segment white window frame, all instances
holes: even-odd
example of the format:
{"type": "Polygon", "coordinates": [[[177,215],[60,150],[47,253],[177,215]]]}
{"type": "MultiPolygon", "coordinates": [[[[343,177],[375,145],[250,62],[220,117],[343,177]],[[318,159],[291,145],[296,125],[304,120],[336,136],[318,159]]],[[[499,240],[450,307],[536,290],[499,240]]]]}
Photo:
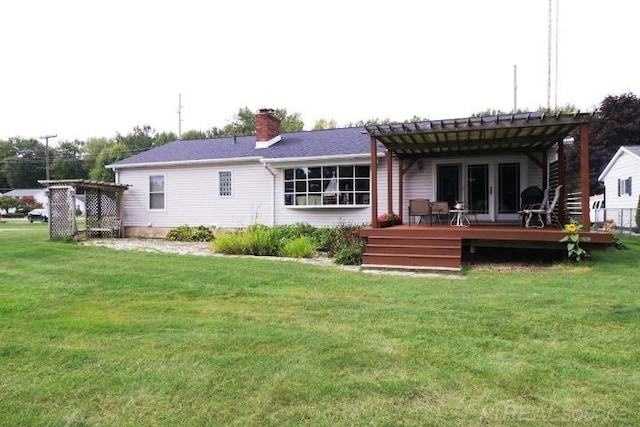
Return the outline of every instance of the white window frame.
{"type": "Polygon", "coordinates": [[[371,206],[371,171],[370,164],[356,163],[345,163],[339,162],[328,164],[317,164],[293,165],[282,169],[283,185],[283,203],[286,208],[296,209],[359,208],[366,208],[371,206]],[[312,168],[320,168],[320,176],[312,178],[308,177],[301,179],[297,177],[296,170],[312,168]],[[368,167],[368,177],[357,176],[356,167],[368,167]],[[340,177],[340,168],[352,167],[352,176],[340,177]],[[340,182],[352,180],[352,188],[348,190],[340,190],[340,182]],[[357,189],[357,180],[368,180],[367,190],[357,189]],[[330,177],[325,174],[324,168],[330,169],[335,168],[337,176],[330,177]],[[306,191],[298,191],[296,182],[306,182],[306,191]],[[320,187],[310,191],[310,181],[321,182],[320,187]],[[287,179],[287,171],[291,171],[293,178],[287,179]],[[357,201],[366,199],[366,203],[357,203],[357,201]],[[334,179],[335,183],[328,185],[334,179]]]}
{"type": "Polygon", "coordinates": [[[619,197],[628,195],[631,196],[632,194],[632,179],[633,178],[629,177],[625,179],[618,179],[618,195],[619,197]]]}
{"type": "Polygon", "coordinates": [[[148,187],[148,200],[147,211],[158,212],[166,211],[166,203],[167,183],[166,174],[149,174],[147,179],[148,187]],[[154,177],[162,177],[163,189],[162,193],[158,191],[156,192],[152,192],[151,187],[151,179],[154,177]],[[152,194],[163,194],[163,208],[152,208],[151,203],[152,198],[152,194]]]}
{"type": "Polygon", "coordinates": [[[223,171],[218,171],[218,196],[226,198],[229,197],[233,197],[233,176],[232,171],[227,170],[223,171]],[[223,179],[223,175],[229,179],[223,179]]]}

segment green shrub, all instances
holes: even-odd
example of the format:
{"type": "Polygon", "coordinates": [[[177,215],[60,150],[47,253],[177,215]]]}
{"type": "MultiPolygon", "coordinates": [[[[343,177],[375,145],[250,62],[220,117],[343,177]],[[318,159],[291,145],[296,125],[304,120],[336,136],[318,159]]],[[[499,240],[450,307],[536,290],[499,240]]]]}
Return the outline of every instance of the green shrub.
{"type": "Polygon", "coordinates": [[[307,223],[294,223],[296,224],[283,225],[279,225],[272,228],[277,231],[282,239],[289,240],[296,239],[294,238],[305,236],[311,237],[315,231],[315,227],[312,226],[307,223]]]}
{"type": "Polygon", "coordinates": [[[361,265],[364,251],[364,245],[355,245],[351,246],[347,246],[340,249],[334,254],[334,259],[336,264],[347,265],[361,265]]]}
{"type": "Polygon", "coordinates": [[[316,246],[317,249],[326,252],[330,252],[330,248],[331,249],[336,238],[337,230],[336,228],[322,227],[324,228],[316,228],[313,232],[311,237],[316,246]]]}
{"type": "Polygon", "coordinates": [[[204,226],[191,227],[187,225],[184,225],[172,230],[167,234],[166,239],[172,241],[201,242],[208,242],[214,240],[214,235],[209,229],[204,226]]]}
{"type": "Polygon", "coordinates": [[[212,247],[214,251],[225,254],[233,254],[237,255],[246,254],[250,254],[249,249],[249,242],[246,233],[242,232],[226,232],[218,235],[212,247]]]}
{"type": "Polygon", "coordinates": [[[309,258],[313,256],[316,251],[314,242],[310,238],[306,236],[302,236],[291,240],[286,241],[283,246],[281,251],[281,255],[286,257],[301,258],[309,258]]]}
{"type": "Polygon", "coordinates": [[[280,253],[281,243],[281,235],[280,230],[262,225],[256,225],[248,228],[245,232],[249,246],[250,254],[258,256],[276,256],[280,253]]]}

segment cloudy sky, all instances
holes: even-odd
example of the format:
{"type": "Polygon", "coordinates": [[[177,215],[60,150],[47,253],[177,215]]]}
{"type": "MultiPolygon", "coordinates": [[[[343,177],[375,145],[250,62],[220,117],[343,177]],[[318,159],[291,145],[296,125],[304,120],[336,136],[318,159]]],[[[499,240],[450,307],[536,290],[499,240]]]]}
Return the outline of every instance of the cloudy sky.
{"type": "MultiPolygon", "coordinates": [[[[223,127],[242,106],[255,110],[266,106],[300,113],[307,129],[319,118],[334,119],[340,124],[376,117],[400,121],[416,115],[436,119],[464,117],[487,108],[511,110],[514,101],[513,66],[517,65],[517,107],[533,109],[547,103],[548,0],[400,0],[388,1],[322,0],[275,0],[181,1],[111,0],[107,2],[59,0],[1,1],[0,6],[0,138],[58,133],[58,141],[127,134],[136,125],[148,124],[160,131],[178,131],[178,94],[182,94],[183,130],[223,127]]],[[[636,50],[640,35],[640,2],[625,0],[559,0],[558,75],[557,104],[573,103],[582,110],[592,110],[606,95],[632,92],[640,96],[640,58],[636,50]]]]}

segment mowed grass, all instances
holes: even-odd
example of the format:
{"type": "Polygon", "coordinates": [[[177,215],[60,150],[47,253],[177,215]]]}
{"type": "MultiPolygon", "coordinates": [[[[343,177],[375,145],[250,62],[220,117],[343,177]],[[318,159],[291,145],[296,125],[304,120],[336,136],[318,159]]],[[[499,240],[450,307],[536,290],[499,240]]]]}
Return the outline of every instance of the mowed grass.
{"type": "Polygon", "coordinates": [[[528,272],[469,269],[461,279],[375,275],[299,263],[122,251],[47,240],[46,224],[0,224],[0,426],[201,426],[206,425],[313,426],[570,425],[640,425],[640,240],[626,238],[630,250],[593,252],[593,261],[583,265],[560,264],[540,271],[528,272]]]}

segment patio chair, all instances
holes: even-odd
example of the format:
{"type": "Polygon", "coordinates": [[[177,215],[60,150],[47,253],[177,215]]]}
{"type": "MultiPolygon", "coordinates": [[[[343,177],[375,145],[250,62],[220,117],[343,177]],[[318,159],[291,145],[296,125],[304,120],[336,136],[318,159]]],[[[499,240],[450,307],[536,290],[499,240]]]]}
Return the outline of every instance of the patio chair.
{"type": "Polygon", "coordinates": [[[520,209],[518,212],[521,218],[521,226],[524,226],[525,224],[527,214],[526,211],[533,209],[541,209],[542,207],[547,205],[548,199],[548,188],[543,192],[539,187],[535,186],[531,186],[524,189],[521,193],[521,202],[520,209]]]}
{"type": "Polygon", "coordinates": [[[538,208],[523,210],[526,214],[526,218],[525,227],[545,228],[545,225],[551,225],[554,219],[557,224],[558,221],[554,211],[559,199],[562,185],[556,187],[553,200],[548,206],[543,205],[538,208]],[[531,225],[531,220],[535,214],[536,216],[537,214],[539,225],[531,225]],[[546,217],[543,221],[542,215],[546,217]]]}
{"type": "Polygon", "coordinates": [[[436,216],[440,224],[443,224],[443,220],[444,218],[444,223],[448,224],[450,215],[448,202],[434,202],[431,207],[432,211],[432,216],[436,216]]]}
{"type": "Polygon", "coordinates": [[[418,222],[416,223],[421,223],[424,217],[429,216],[430,220],[429,222],[431,226],[431,205],[429,199],[411,199],[409,202],[409,224],[411,225],[415,222],[415,218],[419,216],[418,222]]]}

